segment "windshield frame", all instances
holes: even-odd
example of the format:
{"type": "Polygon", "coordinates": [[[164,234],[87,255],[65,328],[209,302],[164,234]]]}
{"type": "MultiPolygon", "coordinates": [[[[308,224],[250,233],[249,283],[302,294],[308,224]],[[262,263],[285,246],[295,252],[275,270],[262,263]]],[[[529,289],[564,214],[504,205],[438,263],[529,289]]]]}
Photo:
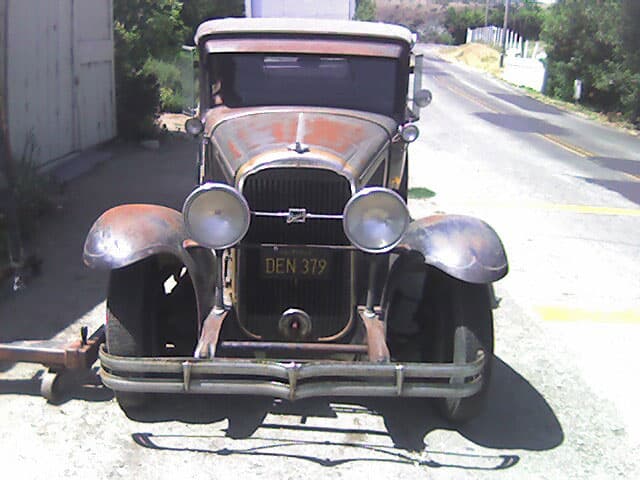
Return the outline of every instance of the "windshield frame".
{"type": "MultiPolygon", "coordinates": [[[[330,36],[289,36],[247,35],[239,37],[233,36],[208,38],[200,44],[200,55],[201,75],[200,104],[204,107],[201,111],[220,105],[225,105],[223,96],[212,95],[212,87],[217,80],[215,70],[212,65],[222,55],[249,53],[247,54],[299,55],[310,54],[332,56],[371,57],[395,60],[395,85],[389,85],[389,93],[393,106],[391,110],[383,113],[401,123],[406,120],[407,91],[408,87],[410,46],[403,42],[383,39],[330,36]]],[[[299,105],[341,108],[349,108],[333,105],[329,102],[316,105],[299,105]]],[[[359,108],[360,110],[380,114],[379,108],[359,108]]],[[[297,106],[292,101],[286,105],[297,106]]],[[[258,108],[269,105],[254,105],[258,108]]],[[[282,102],[272,106],[283,106],[282,102]]]]}

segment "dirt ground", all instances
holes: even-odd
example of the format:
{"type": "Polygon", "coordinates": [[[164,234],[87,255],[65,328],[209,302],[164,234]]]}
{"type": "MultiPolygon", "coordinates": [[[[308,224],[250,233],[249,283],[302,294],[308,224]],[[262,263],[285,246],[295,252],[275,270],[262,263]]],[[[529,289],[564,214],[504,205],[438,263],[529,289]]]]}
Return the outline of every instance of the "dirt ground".
{"type": "MultiPolygon", "coordinates": [[[[435,451],[427,458],[423,442],[426,433],[445,424],[424,410],[422,402],[408,401],[400,407],[392,400],[357,400],[344,405],[317,398],[292,404],[250,397],[184,399],[179,405],[171,397],[137,418],[127,418],[118,408],[111,392],[90,375],[86,385],[72,389],[55,404],[47,403],[39,394],[39,379],[43,372],[41,365],[0,363],[0,457],[10,469],[20,468],[20,478],[42,478],[45,464],[49,478],[118,478],[178,478],[204,475],[208,478],[224,478],[242,471],[241,478],[302,478],[328,475],[332,478],[352,478],[354,468],[358,478],[379,475],[395,477],[401,471],[413,478],[424,478],[424,467],[440,467],[456,461],[465,467],[469,459],[485,468],[505,468],[518,461],[512,455],[496,455],[483,449],[481,454],[452,456],[435,451]]],[[[196,144],[175,136],[169,141],[163,141],[157,151],[135,146],[112,146],[112,159],[66,185],[60,208],[43,222],[41,233],[33,246],[43,260],[42,271],[23,292],[6,294],[0,299],[0,342],[21,339],[72,339],[84,324],[94,328],[103,322],[107,273],[88,270],[81,261],[84,238],[95,219],[105,210],[121,203],[156,203],[179,209],[195,182],[196,144]]],[[[470,430],[468,435],[484,437],[484,433],[470,430]]]]}
{"type": "Polygon", "coordinates": [[[78,326],[77,322],[102,304],[106,291],[107,273],[89,270],[82,262],[83,243],[88,230],[101,213],[111,207],[125,203],[154,203],[180,209],[184,200],[195,184],[195,164],[197,145],[179,135],[166,135],[157,150],[131,145],[114,144],[104,148],[110,152],[111,159],[64,185],[60,203],[48,218],[43,219],[39,232],[30,247],[30,251],[39,256],[43,262],[40,275],[32,278],[24,292],[12,293],[5,284],[0,299],[0,341],[11,341],[21,339],[48,339],[60,332],[64,335],[77,333],[77,328],[67,333],[67,327],[78,326]]]}

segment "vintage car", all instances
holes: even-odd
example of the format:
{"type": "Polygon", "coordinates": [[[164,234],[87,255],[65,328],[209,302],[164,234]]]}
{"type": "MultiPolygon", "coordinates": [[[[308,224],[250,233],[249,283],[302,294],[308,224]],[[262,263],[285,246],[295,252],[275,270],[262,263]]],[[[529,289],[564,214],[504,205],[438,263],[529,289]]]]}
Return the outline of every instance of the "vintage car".
{"type": "Polygon", "coordinates": [[[490,225],[468,216],[438,214],[411,220],[407,206],[408,144],[417,138],[419,109],[430,101],[430,92],[421,89],[422,57],[413,55],[414,36],[404,27],[378,23],[300,19],[223,19],[204,22],[195,34],[199,57],[199,112],[185,127],[198,140],[197,186],[186,199],[181,212],[158,205],[122,205],[105,212],[93,225],[85,242],[84,261],[90,267],[111,270],[107,301],[106,345],[100,353],[102,383],[113,390],[123,410],[141,408],[157,393],[262,395],[292,400],[310,397],[376,396],[433,398],[445,419],[462,422],[478,414],[485,399],[492,366],[493,332],[491,284],[508,273],[504,246],[490,225]]]}

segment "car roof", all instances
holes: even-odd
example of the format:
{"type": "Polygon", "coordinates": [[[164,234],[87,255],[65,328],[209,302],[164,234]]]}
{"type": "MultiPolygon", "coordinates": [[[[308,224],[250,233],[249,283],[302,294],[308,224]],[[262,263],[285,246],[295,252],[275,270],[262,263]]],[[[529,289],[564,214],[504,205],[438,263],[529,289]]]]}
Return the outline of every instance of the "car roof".
{"type": "Polygon", "coordinates": [[[201,24],[196,31],[195,40],[196,45],[204,37],[211,35],[224,34],[241,34],[262,33],[266,34],[277,33],[293,35],[297,34],[320,35],[340,35],[364,37],[374,37],[405,42],[412,46],[414,42],[414,34],[408,29],[399,25],[380,23],[345,20],[339,20],[304,18],[227,18],[207,21],[201,24]]]}

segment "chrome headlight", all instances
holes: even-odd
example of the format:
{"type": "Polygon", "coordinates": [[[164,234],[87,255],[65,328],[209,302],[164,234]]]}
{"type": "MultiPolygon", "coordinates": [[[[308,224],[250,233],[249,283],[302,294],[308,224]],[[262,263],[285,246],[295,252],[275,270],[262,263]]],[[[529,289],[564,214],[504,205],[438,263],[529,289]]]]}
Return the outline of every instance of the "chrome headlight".
{"type": "Polygon", "coordinates": [[[396,192],[385,188],[377,187],[370,187],[362,190],[352,197],[347,203],[344,210],[343,223],[345,234],[354,246],[368,253],[383,253],[391,250],[400,242],[409,224],[410,219],[408,210],[404,201],[396,192]]]}
{"type": "Polygon", "coordinates": [[[248,230],[250,221],[250,213],[248,204],[242,195],[235,189],[229,185],[218,183],[207,183],[195,189],[186,199],[183,209],[184,218],[187,231],[191,238],[200,244],[213,249],[222,249],[230,247],[237,243],[244,237],[248,230]]]}

